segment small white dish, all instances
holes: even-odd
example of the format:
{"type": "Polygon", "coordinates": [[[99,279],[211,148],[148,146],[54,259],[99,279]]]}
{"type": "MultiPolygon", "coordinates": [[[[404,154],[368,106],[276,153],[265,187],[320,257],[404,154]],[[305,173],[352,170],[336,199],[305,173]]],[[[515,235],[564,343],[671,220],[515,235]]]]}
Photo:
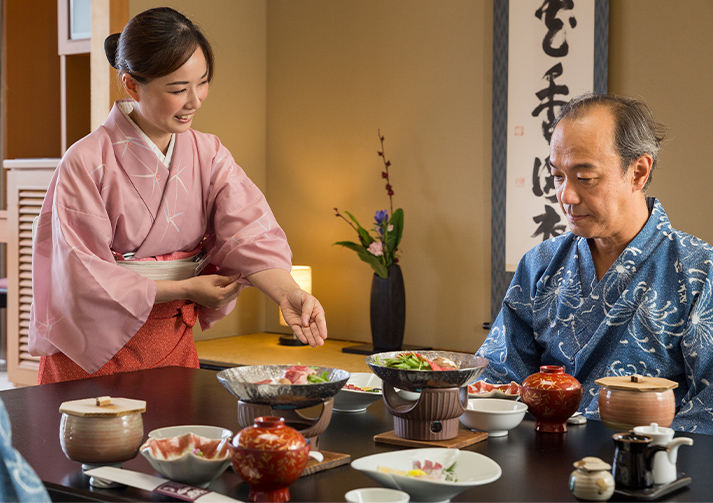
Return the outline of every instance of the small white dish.
{"type": "Polygon", "coordinates": [[[232,436],[232,431],[221,427],[198,425],[185,425],[157,429],[150,432],[148,440],[140,447],[140,452],[157,472],[168,479],[197,486],[204,487],[220,475],[231,463],[233,449],[230,443],[232,436]]]}
{"type": "Polygon", "coordinates": [[[344,387],[335,395],[333,405],[333,410],[337,412],[363,412],[369,406],[382,398],[382,382],[380,378],[372,373],[351,373],[350,377],[344,387]],[[362,388],[374,388],[376,391],[365,391],[350,389],[346,387],[352,385],[362,388]]]}
{"type": "Polygon", "coordinates": [[[356,459],[351,464],[352,468],[360,471],[387,487],[407,492],[413,502],[445,502],[470,488],[492,482],[498,479],[502,473],[500,466],[493,460],[481,454],[469,451],[447,448],[419,448],[381,453],[356,459]],[[379,467],[406,472],[413,469],[413,461],[435,461],[448,468],[455,464],[453,470],[457,478],[457,482],[440,481],[380,471],[379,467]]]}
{"type": "Polygon", "coordinates": [[[467,409],[460,417],[460,421],[468,428],[487,432],[490,437],[498,437],[507,435],[509,430],[514,428],[521,423],[528,408],[524,403],[515,401],[492,398],[469,399],[467,409]]]}
{"type": "Polygon", "coordinates": [[[346,493],[345,496],[346,501],[350,503],[408,503],[410,499],[408,493],[393,489],[377,487],[378,488],[363,488],[352,490],[346,493]]]}

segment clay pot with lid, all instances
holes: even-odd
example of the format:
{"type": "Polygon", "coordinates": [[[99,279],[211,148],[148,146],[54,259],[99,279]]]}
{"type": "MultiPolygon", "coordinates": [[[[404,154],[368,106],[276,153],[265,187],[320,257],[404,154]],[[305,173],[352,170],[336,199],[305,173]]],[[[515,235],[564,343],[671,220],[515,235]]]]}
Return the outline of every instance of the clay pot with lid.
{"type": "Polygon", "coordinates": [[[58,410],[62,413],[59,438],[62,450],[69,459],[91,466],[95,465],[116,464],[132,459],[136,456],[143,439],[143,425],[142,414],[146,409],[146,401],[114,397],[99,397],[63,402],[58,410]]]}
{"type": "Polygon", "coordinates": [[[583,393],[581,385],[577,379],[570,375],[565,373],[562,366],[544,365],[540,367],[540,372],[528,376],[520,386],[521,399],[528,407],[528,412],[536,418],[535,430],[539,432],[560,433],[567,431],[567,420],[579,407],[583,393]]]}
{"type": "Polygon", "coordinates": [[[671,425],[675,414],[675,401],[673,390],[679,385],[675,382],[667,379],[642,376],[635,374],[627,376],[612,376],[599,379],[594,382],[601,386],[598,399],[599,412],[601,420],[606,426],[615,431],[630,430],[634,427],[656,423],[660,426],[667,427],[671,425]]]}
{"type": "Polygon", "coordinates": [[[587,501],[606,501],[610,499],[614,492],[615,488],[615,483],[614,478],[610,471],[611,465],[596,457],[586,457],[574,463],[575,470],[571,473],[569,481],[569,489],[577,499],[587,501]]]}
{"type": "Polygon", "coordinates": [[[299,478],[308,461],[310,446],[305,437],[292,427],[286,425],[283,417],[261,416],[254,419],[254,424],[243,429],[233,439],[234,453],[232,459],[233,467],[240,477],[251,486],[249,501],[281,502],[290,501],[289,485],[299,478]]]}

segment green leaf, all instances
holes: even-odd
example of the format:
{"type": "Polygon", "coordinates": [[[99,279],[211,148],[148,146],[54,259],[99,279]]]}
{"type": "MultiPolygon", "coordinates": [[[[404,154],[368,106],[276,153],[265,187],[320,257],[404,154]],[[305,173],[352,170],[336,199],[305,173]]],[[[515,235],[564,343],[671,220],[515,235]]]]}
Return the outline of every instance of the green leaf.
{"type": "MultiPolygon", "coordinates": [[[[402,236],[404,221],[404,211],[400,208],[393,212],[388,224],[393,226],[393,228],[388,234],[386,238],[386,245],[391,254],[399,246],[402,236]]],[[[389,258],[393,260],[393,256],[389,258]]]]}
{"type": "Polygon", "coordinates": [[[357,227],[358,232],[361,238],[366,245],[367,246],[374,241],[373,237],[370,235],[368,231],[361,226],[356,218],[352,214],[347,211],[344,211],[354,223],[357,227]]]}
{"type": "Polygon", "coordinates": [[[345,241],[341,241],[333,244],[348,248],[356,252],[361,260],[369,264],[377,275],[381,278],[386,279],[388,276],[388,270],[384,264],[380,260],[380,259],[369,252],[361,245],[353,242],[345,241]]]}

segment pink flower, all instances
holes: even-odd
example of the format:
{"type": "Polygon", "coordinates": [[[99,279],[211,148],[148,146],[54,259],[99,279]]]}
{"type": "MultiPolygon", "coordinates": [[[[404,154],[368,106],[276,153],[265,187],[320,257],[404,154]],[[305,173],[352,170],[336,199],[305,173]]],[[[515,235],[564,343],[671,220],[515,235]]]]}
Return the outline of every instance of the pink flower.
{"type": "Polygon", "coordinates": [[[372,255],[377,256],[382,256],[384,255],[383,248],[383,243],[380,241],[374,241],[368,246],[368,250],[372,255]]]}

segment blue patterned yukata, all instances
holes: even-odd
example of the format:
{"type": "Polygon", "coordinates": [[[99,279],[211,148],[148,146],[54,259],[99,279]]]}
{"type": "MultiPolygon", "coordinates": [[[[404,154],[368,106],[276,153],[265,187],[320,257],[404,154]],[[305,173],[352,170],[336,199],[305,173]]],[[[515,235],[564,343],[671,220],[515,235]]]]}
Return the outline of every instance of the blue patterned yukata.
{"type": "Polygon", "coordinates": [[[0,501],[5,502],[17,501],[24,502],[49,502],[50,498],[44,486],[32,468],[12,445],[11,425],[4,403],[0,398],[0,501]]]}
{"type": "Polygon", "coordinates": [[[598,419],[598,386],[594,381],[602,377],[636,374],[671,379],[679,384],[674,391],[677,412],[672,425],[673,429],[713,435],[713,387],[709,386],[713,376],[713,247],[704,241],[672,228],[664,209],[655,198],[647,198],[650,216],[645,226],[598,282],[587,240],[569,232],[542,243],[526,253],[520,262],[503,302],[502,308],[478,354],[489,359],[489,365],[481,378],[493,383],[514,381],[521,382],[529,375],[539,371],[540,365],[561,365],[582,384],[584,395],[579,409],[589,418],[598,419]]]}

